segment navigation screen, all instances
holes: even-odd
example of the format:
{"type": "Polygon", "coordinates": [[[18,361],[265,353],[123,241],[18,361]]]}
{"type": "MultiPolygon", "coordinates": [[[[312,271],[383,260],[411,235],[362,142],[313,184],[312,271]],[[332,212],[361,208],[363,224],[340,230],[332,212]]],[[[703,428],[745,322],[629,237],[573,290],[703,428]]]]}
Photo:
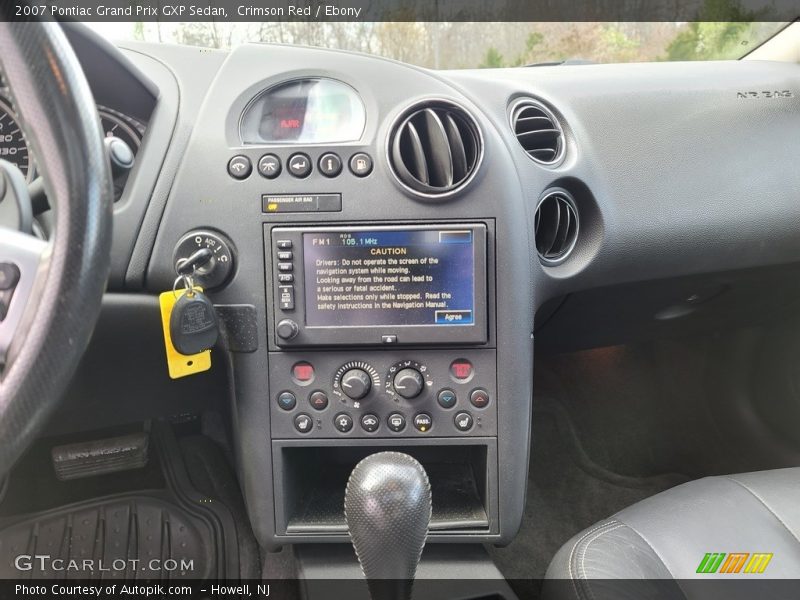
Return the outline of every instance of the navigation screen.
{"type": "Polygon", "coordinates": [[[474,324],[475,267],[473,230],[467,229],[424,229],[420,230],[392,230],[303,233],[306,313],[306,325],[311,326],[371,326],[406,325],[461,326],[474,324]]]}

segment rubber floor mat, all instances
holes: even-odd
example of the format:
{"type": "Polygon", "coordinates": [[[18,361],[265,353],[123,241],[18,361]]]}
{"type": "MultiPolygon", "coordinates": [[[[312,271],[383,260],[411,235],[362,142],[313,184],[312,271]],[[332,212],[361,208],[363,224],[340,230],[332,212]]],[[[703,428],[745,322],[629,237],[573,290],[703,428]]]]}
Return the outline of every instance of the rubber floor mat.
{"type": "Polygon", "coordinates": [[[214,495],[197,491],[190,478],[176,438],[169,425],[161,424],[152,432],[164,474],[164,488],[120,493],[82,501],[42,511],[0,518],[0,578],[29,579],[96,579],[155,580],[166,581],[176,579],[235,579],[252,574],[241,571],[243,563],[249,564],[248,551],[241,548],[236,520],[227,506],[214,495]]]}
{"type": "Polygon", "coordinates": [[[105,579],[167,579],[185,577],[217,577],[218,569],[213,550],[214,531],[211,523],[164,499],[142,496],[129,496],[97,502],[90,502],[45,512],[12,525],[0,532],[0,578],[59,579],[91,573],[93,577],[105,579]]]}

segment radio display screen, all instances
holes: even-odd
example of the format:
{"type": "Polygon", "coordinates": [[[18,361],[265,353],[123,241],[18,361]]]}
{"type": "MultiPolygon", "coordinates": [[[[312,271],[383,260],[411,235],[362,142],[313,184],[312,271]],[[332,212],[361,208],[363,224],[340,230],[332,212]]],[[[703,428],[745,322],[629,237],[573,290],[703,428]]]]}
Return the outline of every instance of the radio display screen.
{"type": "Polygon", "coordinates": [[[475,324],[475,237],[472,229],[444,228],[413,229],[324,231],[303,233],[303,249],[306,325],[310,327],[455,326],[469,326],[475,324]]]}

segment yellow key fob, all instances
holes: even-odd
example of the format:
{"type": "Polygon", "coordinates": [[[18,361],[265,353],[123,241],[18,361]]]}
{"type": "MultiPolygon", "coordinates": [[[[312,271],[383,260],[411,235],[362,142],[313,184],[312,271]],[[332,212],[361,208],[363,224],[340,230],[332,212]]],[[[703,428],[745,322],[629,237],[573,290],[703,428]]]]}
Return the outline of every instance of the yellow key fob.
{"type": "MultiPolygon", "coordinates": [[[[170,378],[176,379],[209,370],[211,366],[211,351],[207,350],[191,355],[180,354],[173,345],[170,332],[170,324],[172,312],[176,302],[186,291],[185,288],[180,290],[168,291],[160,294],[159,299],[168,370],[170,378]]],[[[195,286],[195,291],[202,292],[202,288],[195,286]]]]}

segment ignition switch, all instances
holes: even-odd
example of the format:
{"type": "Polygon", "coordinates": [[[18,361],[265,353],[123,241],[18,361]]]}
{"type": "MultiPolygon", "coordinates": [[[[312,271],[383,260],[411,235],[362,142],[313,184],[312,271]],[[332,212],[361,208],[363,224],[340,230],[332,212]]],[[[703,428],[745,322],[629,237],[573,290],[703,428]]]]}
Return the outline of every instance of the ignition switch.
{"type": "Polygon", "coordinates": [[[194,280],[206,290],[222,287],[230,278],[234,270],[235,259],[233,246],[229,239],[220,233],[211,230],[200,229],[187,232],[178,242],[173,253],[173,265],[182,259],[187,259],[200,249],[206,248],[211,251],[212,257],[195,271],[194,280]]]}

